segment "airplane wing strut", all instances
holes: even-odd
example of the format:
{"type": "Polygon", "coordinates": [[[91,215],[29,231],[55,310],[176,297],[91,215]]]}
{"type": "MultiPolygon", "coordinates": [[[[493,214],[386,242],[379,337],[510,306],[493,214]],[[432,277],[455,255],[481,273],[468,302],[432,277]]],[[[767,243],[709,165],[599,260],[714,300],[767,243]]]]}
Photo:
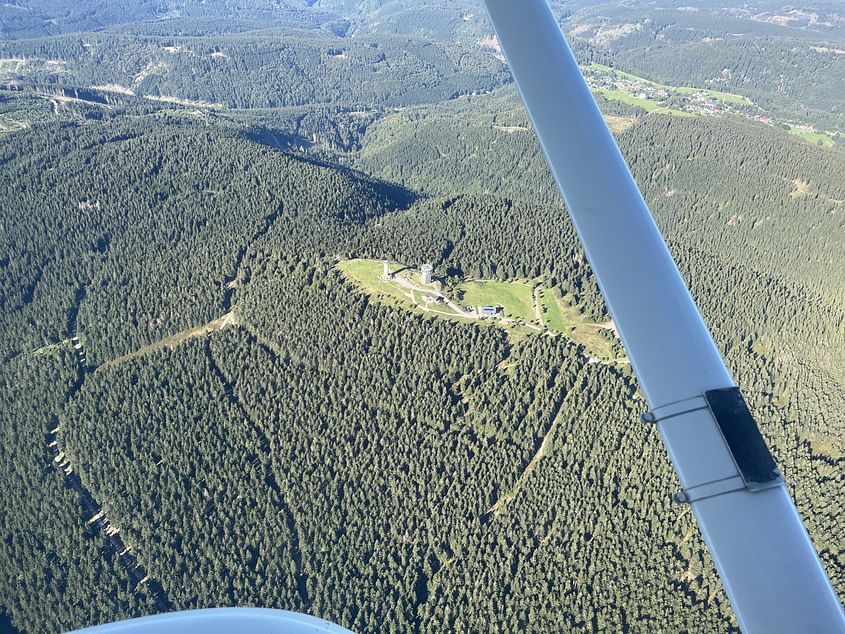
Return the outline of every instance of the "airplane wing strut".
{"type": "Polygon", "coordinates": [[[682,486],[674,500],[690,504],[743,632],[845,632],[845,615],[770,454],[692,298],[607,125],[546,0],[484,0],[496,32],[547,159],[650,408],[642,423],[657,425],[682,486]]]}

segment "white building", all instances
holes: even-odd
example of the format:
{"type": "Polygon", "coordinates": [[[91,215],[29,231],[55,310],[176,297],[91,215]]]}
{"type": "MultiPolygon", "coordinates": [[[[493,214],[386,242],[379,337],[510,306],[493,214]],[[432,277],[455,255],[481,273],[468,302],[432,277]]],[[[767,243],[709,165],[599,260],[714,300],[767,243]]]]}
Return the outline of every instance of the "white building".
{"type": "Polygon", "coordinates": [[[422,283],[427,285],[432,283],[433,275],[433,265],[426,263],[421,266],[420,274],[420,278],[422,283]]]}

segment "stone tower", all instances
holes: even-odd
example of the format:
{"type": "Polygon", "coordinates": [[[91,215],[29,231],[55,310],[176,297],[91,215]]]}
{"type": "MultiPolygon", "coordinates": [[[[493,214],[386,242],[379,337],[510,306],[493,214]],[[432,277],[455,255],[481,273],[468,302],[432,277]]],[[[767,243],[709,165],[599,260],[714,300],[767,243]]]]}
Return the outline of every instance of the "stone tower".
{"type": "Polygon", "coordinates": [[[426,263],[421,266],[420,274],[421,282],[427,285],[432,283],[433,269],[433,265],[426,263]]]}

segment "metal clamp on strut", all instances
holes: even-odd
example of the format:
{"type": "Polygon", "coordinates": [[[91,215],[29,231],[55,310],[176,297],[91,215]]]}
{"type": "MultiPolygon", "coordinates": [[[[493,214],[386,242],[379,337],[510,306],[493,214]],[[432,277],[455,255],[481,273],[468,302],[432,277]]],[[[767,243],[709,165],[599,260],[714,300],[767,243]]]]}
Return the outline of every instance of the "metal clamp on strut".
{"type": "Polygon", "coordinates": [[[641,421],[655,424],[674,417],[700,410],[709,409],[720,431],[726,446],[737,468],[737,475],[692,486],[671,496],[673,501],[680,503],[690,503],[741,490],[756,492],[786,484],[738,387],[708,390],[704,395],[663,405],[641,415],[641,421]]]}
{"type": "Polygon", "coordinates": [[[693,486],[683,490],[674,493],[670,496],[672,501],[676,503],[687,504],[741,490],[746,490],[746,486],[739,474],[725,478],[693,486]]]}
{"type": "Polygon", "coordinates": [[[703,396],[699,396],[674,402],[660,406],[642,414],[640,418],[642,422],[654,424],[673,417],[708,408],[707,400],[703,396]]]}

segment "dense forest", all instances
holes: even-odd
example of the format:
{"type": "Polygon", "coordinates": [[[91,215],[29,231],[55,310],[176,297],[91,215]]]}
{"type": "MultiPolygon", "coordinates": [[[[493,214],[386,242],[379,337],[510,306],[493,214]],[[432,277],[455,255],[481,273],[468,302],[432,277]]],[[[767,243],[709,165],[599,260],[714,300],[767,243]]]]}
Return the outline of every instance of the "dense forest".
{"type": "Polygon", "coordinates": [[[454,44],[395,38],[366,39],[320,38],[307,33],[292,32],[284,36],[233,36],[212,38],[152,38],[144,36],[79,35],[0,44],[0,56],[24,59],[23,67],[7,72],[4,79],[44,86],[59,82],[82,87],[101,86],[123,95],[130,92],[153,97],[169,97],[235,108],[270,108],[294,105],[344,102],[351,105],[396,106],[444,100],[459,94],[488,91],[503,84],[509,78],[501,62],[482,50],[469,52],[454,44]],[[360,81],[363,76],[374,76],[375,81],[360,81]]]}
{"type": "Polygon", "coordinates": [[[221,0],[211,3],[200,0],[138,0],[130,4],[104,0],[89,0],[83,4],[73,0],[13,0],[0,6],[0,35],[5,39],[20,39],[59,35],[64,33],[93,32],[104,30],[130,31],[137,30],[151,34],[199,34],[236,32],[266,28],[267,24],[315,29],[341,34],[346,32],[350,25],[348,20],[333,12],[310,6],[314,1],[279,2],[272,0],[253,0],[249,2],[235,2],[231,0],[221,0]]]}
{"type": "MultiPolygon", "coordinates": [[[[60,628],[156,610],[151,592],[127,592],[125,573],[88,528],[70,493],[49,493],[60,483],[44,456],[44,434],[55,424],[64,456],[174,608],[256,604],[312,611],[361,631],[453,628],[474,630],[489,622],[503,628],[725,630],[732,618],[690,518],[664,504],[673,477],[657,440],[633,426],[642,405],[629,372],[588,362],[567,339],[532,338],[512,345],[498,331],[423,319],[369,302],[344,283],[332,266],[334,255],[384,255],[405,261],[433,260],[439,269],[507,278],[544,273],[553,276],[598,316],[604,311],[571,229],[556,208],[487,196],[426,200],[412,205],[407,193],[296,159],[223,131],[178,122],[147,127],[119,120],[108,124],[38,129],[44,144],[25,157],[14,147],[28,136],[7,136],[4,161],[23,195],[9,194],[9,250],[3,269],[5,350],[4,383],[12,396],[29,379],[34,400],[14,399],[15,439],[26,438],[27,462],[5,454],[22,482],[52,482],[34,490],[65,511],[55,516],[105,553],[89,563],[115,566],[113,586],[97,586],[111,598],[74,607],[63,598],[50,610],[28,609],[22,585],[3,592],[18,599],[3,607],[25,631],[60,628]],[[172,348],[143,347],[232,311],[237,323],[207,338],[187,336],[172,348]],[[89,366],[76,386],[76,361],[61,339],[79,332],[89,366]],[[23,215],[36,195],[54,226],[47,236],[23,215]],[[547,453],[526,479],[519,478],[548,435],[547,453]],[[49,381],[57,396],[45,399],[37,381],[49,381]],[[191,201],[169,207],[170,197],[191,201]],[[237,199],[240,213],[225,213],[237,199]]],[[[842,311],[811,292],[677,244],[676,252],[790,479],[818,544],[836,584],[842,584],[836,490],[824,486],[842,465],[840,436],[844,423],[841,339],[845,334],[842,311]]],[[[15,548],[4,549],[5,567],[23,569],[67,551],[15,548]]],[[[83,593],[87,582],[76,573],[66,583],[83,593]]],[[[13,534],[24,511],[4,516],[13,534]]],[[[9,489],[16,509],[32,497],[9,489]]]]}
{"type": "MultiPolygon", "coordinates": [[[[845,219],[845,163],[839,150],[811,146],[784,131],[731,118],[685,118],[649,115],[605,101],[607,116],[633,172],[666,236],[694,247],[705,245],[708,251],[759,270],[794,280],[823,293],[841,305],[845,300],[845,278],[830,273],[842,259],[845,219]],[[811,240],[795,241],[796,227],[816,237],[811,240]]],[[[471,98],[448,104],[411,109],[382,118],[368,128],[353,159],[361,170],[438,196],[460,192],[490,193],[547,205],[560,205],[560,198],[525,114],[512,108],[513,93],[503,91],[494,96],[471,98]],[[483,107],[484,115],[473,113],[483,107]]]]}
{"type": "MultiPolygon", "coordinates": [[[[54,632],[162,611],[229,605],[273,607],[317,614],[359,632],[580,631],[586,632],[739,631],[689,508],[669,503],[677,482],[656,431],[637,422],[645,406],[629,365],[596,360],[573,339],[542,334],[513,337],[493,326],[442,320],[379,302],[344,278],[336,264],[349,258],[384,258],[414,266],[430,261],[439,279],[541,279],[598,323],[609,317],[505,68],[491,49],[478,46],[477,3],[426,2],[415,13],[399,2],[249,3],[243,14],[190,1],[141,3],[123,14],[104,1],[82,17],[73,3],[25,2],[53,26],[21,21],[17,42],[0,42],[0,71],[18,83],[0,92],[0,463],[0,632],[54,632]],[[92,83],[124,83],[156,64],[131,94],[89,89],[92,83]],[[164,94],[226,103],[225,110],[144,99],[164,94]],[[265,83],[266,72],[283,66],[290,75],[265,83]],[[263,33],[247,35],[250,20],[266,20],[263,33]],[[85,28],[93,33],[44,37],[85,28]],[[342,22],[355,38],[332,30],[342,22]]],[[[845,592],[842,468],[845,463],[845,297],[841,261],[845,243],[845,154],[814,146],[775,127],[731,117],[670,117],[613,101],[599,101],[697,302],[769,443],[837,592],[845,592]]],[[[624,49],[585,41],[574,45],[581,61],[623,66],[624,49]]],[[[554,4],[564,23],[595,15],[575,2],[554,4]]],[[[730,20],[715,3],[702,3],[711,20],[730,20]]],[[[605,6],[609,24],[631,9],[605,6]]],[[[759,23],[761,37],[779,37],[775,24],[759,23]]],[[[779,9],[757,0],[758,16],[779,9]]],[[[790,38],[817,37],[790,26],[790,38]]]]}

